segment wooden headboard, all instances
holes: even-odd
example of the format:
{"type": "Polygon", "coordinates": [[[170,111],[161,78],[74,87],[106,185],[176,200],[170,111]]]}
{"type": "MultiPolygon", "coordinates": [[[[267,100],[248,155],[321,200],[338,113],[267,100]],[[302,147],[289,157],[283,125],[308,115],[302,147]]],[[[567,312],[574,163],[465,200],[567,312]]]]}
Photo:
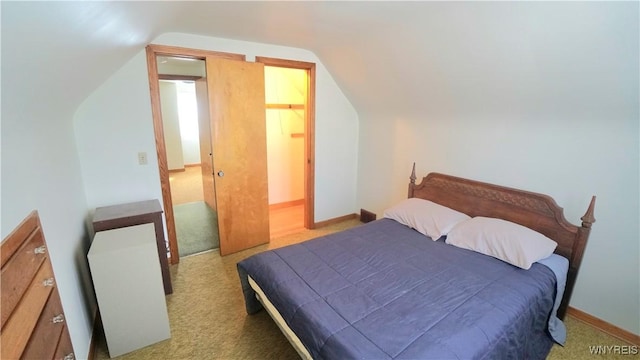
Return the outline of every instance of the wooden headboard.
{"type": "Polygon", "coordinates": [[[504,219],[527,227],[545,235],[558,243],[555,253],[569,259],[569,268],[564,296],[558,311],[558,315],[562,320],[565,315],[576,279],[592,224],[595,222],[594,214],[595,196],[593,196],[580,226],[573,225],[565,219],[562,209],[550,196],[437,173],[430,173],[416,185],[415,164],[409,182],[408,197],[420,198],[429,200],[464,213],[472,217],[480,216],[504,219]]]}

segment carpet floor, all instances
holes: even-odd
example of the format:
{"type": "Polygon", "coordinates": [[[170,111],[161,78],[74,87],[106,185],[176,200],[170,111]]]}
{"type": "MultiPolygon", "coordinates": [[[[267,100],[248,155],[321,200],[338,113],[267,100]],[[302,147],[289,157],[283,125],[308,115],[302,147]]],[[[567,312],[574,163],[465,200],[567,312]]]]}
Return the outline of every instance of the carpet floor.
{"type": "Polygon", "coordinates": [[[204,201],[200,201],[183,204],[173,206],[179,253],[180,257],[191,255],[219,247],[219,235],[217,225],[217,213],[209,208],[204,201]]]}
{"type": "MultiPolygon", "coordinates": [[[[264,245],[238,253],[222,257],[215,251],[181,259],[179,264],[171,266],[174,293],[166,297],[172,337],[166,340],[118,357],[120,359],[262,359],[299,359],[298,355],[265,311],[252,315],[246,314],[236,266],[237,262],[251,255],[271,248],[275,248],[346,229],[361,224],[356,220],[349,221],[272,240],[269,245],[264,245]]],[[[589,345],[627,345],[623,342],[567,316],[568,340],[566,347],[554,346],[548,359],[581,359],[590,358],[589,345]]],[[[96,340],[95,359],[109,359],[104,335],[99,335],[96,340]]],[[[595,357],[611,359],[617,357],[600,355],[595,357]]],[[[617,356],[626,359],[637,357],[617,356]]]]}

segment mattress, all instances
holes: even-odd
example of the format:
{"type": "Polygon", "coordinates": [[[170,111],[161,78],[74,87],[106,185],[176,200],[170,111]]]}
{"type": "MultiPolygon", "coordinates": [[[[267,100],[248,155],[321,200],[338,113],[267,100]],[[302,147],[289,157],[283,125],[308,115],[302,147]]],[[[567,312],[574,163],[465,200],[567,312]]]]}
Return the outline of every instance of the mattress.
{"type": "Polygon", "coordinates": [[[249,284],[256,294],[256,298],[257,298],[274,321],[291,344],[296,350],[302,359],[308,360],[312,359],[311,355],[296,335],[288,326],[278,311],[266,296],[262,290],[252,278],[248,277],[249,284]]]}
{"type": "Polygon", "coordinates": [[[546,266],[536,263],[528,270],[520,269],[490,257],[433,240],[390,219],[381,219],[353,229],[255,255],[237,263],[248,313],[259,311],[262,306],[248,280],[250,276],[264,293],[261,297],[266,297],[314,359],[357,358],[396,359],[414,358],[431,359],[503,359],[523,358],[544,359],[553,345],[546,326],[554,306],[557,282],[555,273],[546,266]]]}

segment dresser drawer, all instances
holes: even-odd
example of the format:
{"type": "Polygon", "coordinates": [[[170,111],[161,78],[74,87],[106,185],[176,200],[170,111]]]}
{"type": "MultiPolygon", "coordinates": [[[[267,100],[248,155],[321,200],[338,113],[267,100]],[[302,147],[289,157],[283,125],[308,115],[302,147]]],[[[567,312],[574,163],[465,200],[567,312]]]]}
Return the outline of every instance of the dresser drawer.
{"type": "Polygon", "coordinates": [[[53,287],[49,285],[44,284],[45,280],[51,279],[53,275],[51,267],[47,261],[40,268],[23,297],[20,301],[2,329],[2,338],[0,358],[5,359],[15,359],[19,358],[28,342],[48,299],[53,287]]]}
{"type": "Polygon", "coordinates": [[[66,324],[65,329],[62,333],[59,341],[54,359],[57,360],[74,360],[75,358],[70,338],[69,333],[66,329],[66,324]]]}
{"type": "Polygon", "coordinates": [[[50,295],[48,300],[35,328],[30,338],[26,349],[22,355],[23,359],[53,359],[56,351],[57,345],[65,325],[66,321],[64,317],[60,300],[57,289],[54,288],[50,295]]]}
{"type": "Polygon", "coordinates": [[[48,360],[56,358],[68,360],[73,358],[66,356],[73,353],[57,287],[46,246],[46,241],[37,211],[32,211],[13,231],[3,239],[0,245],[1,275],[0,293],[2,323],[0,333],[0,359],[27,359],[48,360]]]}
{"type": "Polygon", "coordinates": [[[1,293],[1,327],[4,328],[6,322],[32,281],[35,275],[47,257],[42,232],[33,232],[27,240],[16,252],[2,268],[1,273],[2,281],[0,285],[1,293]]]}

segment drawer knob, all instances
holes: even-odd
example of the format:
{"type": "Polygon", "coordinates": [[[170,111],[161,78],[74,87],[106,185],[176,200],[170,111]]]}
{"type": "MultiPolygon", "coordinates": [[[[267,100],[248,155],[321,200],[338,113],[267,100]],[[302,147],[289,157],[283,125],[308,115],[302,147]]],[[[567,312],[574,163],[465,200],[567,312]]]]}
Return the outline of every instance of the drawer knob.
{"type": "Polygon", "coordinates": [[[40,246],[34,249],[34,254],[44,254],[46,252],[46,248],[43,244],[42,246],[40,246]]]}
{"type": "Polygon", "coordinates": [[[73,353],[68,353],[70,354],[65,355],[63,359],[64,360],[75,360],[75,357],[73,353]]]}
{"type": "Polygon", "coordinates": [[[64,321],[64,315],[62,314],[60,314],[52,318],[52,322],[55,324],[58,323],[63,323],[64,321]]]}
{"type": "Polygon", "coordinates": [[[43,286],[47,287],[51,287],[54,286],[55,282],[54,278],[48,278],[43,281],[43,286]]]}

